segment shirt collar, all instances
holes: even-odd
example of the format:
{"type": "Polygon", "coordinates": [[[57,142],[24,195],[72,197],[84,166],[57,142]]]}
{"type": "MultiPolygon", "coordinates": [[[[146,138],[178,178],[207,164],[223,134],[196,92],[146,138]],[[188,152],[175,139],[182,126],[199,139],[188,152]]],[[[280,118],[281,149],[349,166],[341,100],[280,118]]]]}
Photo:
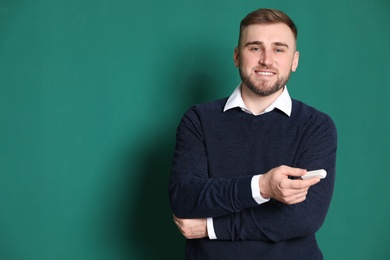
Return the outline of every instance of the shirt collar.
{"type": "MultiPolygon", "coordinates": [[[[292,108],[292,101],[287,89],[287,86],[285,86],[283,91],[281,95],[260,114],[268,113],[276,108],[280,110],[286,114],[288,116],[292,115],[291,114],[292,108]]],[[[230,109],[237,107],[241,108],[244,112],[249,113],[255,115],[255,114],[246,107],[242,98],[241,93],[241,84],[239,84],[231,95],[228,99],[224,107],[224,112],[230,109]]]]}

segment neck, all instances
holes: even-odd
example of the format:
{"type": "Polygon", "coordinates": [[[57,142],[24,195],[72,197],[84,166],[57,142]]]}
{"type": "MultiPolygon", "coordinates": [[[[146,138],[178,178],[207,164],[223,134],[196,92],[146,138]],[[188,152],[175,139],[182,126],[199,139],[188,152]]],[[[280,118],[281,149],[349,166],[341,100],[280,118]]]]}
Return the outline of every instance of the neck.
{"type": "Polygon", "coordinates": [[[261,96],[255,93],[242,84],[241,85],[241,93],[243,101],[246,107],[251,111],[256,114],[260,114],[280,96],[284,89],[285,88],[283,88],[272,94],[267,96],[261,96]]]}

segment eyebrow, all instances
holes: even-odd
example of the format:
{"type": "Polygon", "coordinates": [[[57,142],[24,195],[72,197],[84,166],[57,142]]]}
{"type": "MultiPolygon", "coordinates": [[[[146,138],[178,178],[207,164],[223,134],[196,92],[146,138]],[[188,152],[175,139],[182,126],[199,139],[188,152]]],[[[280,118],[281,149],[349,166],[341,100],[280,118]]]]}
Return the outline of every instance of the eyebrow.
{"type": "MultiPolygon", "coordinates": [[[[252,45],[263,45],[263,42],[259,41],[251,41],[253,42],[248,42],[243,46],[246,47],[252,45]]],[[[271,44],[276,46],[289,48],[288,44],[281,42],[274,42],[271,44]]]]}

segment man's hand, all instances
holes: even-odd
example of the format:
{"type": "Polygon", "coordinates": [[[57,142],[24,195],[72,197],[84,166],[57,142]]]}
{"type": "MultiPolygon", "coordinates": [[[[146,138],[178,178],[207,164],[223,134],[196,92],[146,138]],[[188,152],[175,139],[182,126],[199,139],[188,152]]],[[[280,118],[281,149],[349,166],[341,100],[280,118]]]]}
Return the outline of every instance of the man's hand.
{"type": "Polygon", "coordinates": [[[304,175],[307,171],[303,169],[289,167],[287,166],[279,166],[262,175],[259,180],[259,184],[261,196],[265,198],[272,198],[277,200],[286,204],[294,204],[299,203],[305,200],[309,188],[319,182],[320,178],[316,178],[305,180],[298,179],[292,180],[287,177],[292,176],[299,177],[304,175]]]}
{"type": "Polygon", "coordinates": [[[185,238],[190,239],[197,239],[201,238],[208,237],[207,230],[207,220],[206,218],[198,219],[182,219],[178,218],[174,215],[173,214],[173,219],[178,228],[185,238]]]}

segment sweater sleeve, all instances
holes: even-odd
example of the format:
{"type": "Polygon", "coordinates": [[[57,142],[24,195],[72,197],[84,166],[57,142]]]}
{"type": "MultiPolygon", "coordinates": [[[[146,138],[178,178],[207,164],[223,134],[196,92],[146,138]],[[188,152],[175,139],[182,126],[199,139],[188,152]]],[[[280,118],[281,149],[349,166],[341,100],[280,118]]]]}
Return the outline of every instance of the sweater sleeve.
{"type": "Polygon", "coordinates": [[[239,212],[247,208],[252,208],[258,205],[252,196],[251,189],[251,182],[252,176],[241,176],[233,178],[210,178],[208,171],[208,162],[201,122],[198,115],[195,107],[192,107],[183,117],[178,127],[176,135],[176,143],[174,156],[169,185],[169,191],[170,205],[172,210],[175,215],[181,218],[203,218],[221,216],[239,212]]]}
{"type": "Polygon", "coordinates": [[[287,205],[273,199],[269,202],[254,208],[244,210],[240,212],[224,216],[213,218],[215,233],[219,240],[230,240],[234,241],[243,240],[261,240],[277,242],[294,238],[312,235],[319,230],[324,221],[331,201],[335,179],[335,170],[337,143],[337,138],[336,129],[331,119],[327,116],[322,114],[321,119],[309,123],[301,140],[293,166],[308,169],[306,170],[326,169],[327,173],[327,177],[320,182],[309,189],[307,197],[305,201],[294,205],[287,205]]]}

